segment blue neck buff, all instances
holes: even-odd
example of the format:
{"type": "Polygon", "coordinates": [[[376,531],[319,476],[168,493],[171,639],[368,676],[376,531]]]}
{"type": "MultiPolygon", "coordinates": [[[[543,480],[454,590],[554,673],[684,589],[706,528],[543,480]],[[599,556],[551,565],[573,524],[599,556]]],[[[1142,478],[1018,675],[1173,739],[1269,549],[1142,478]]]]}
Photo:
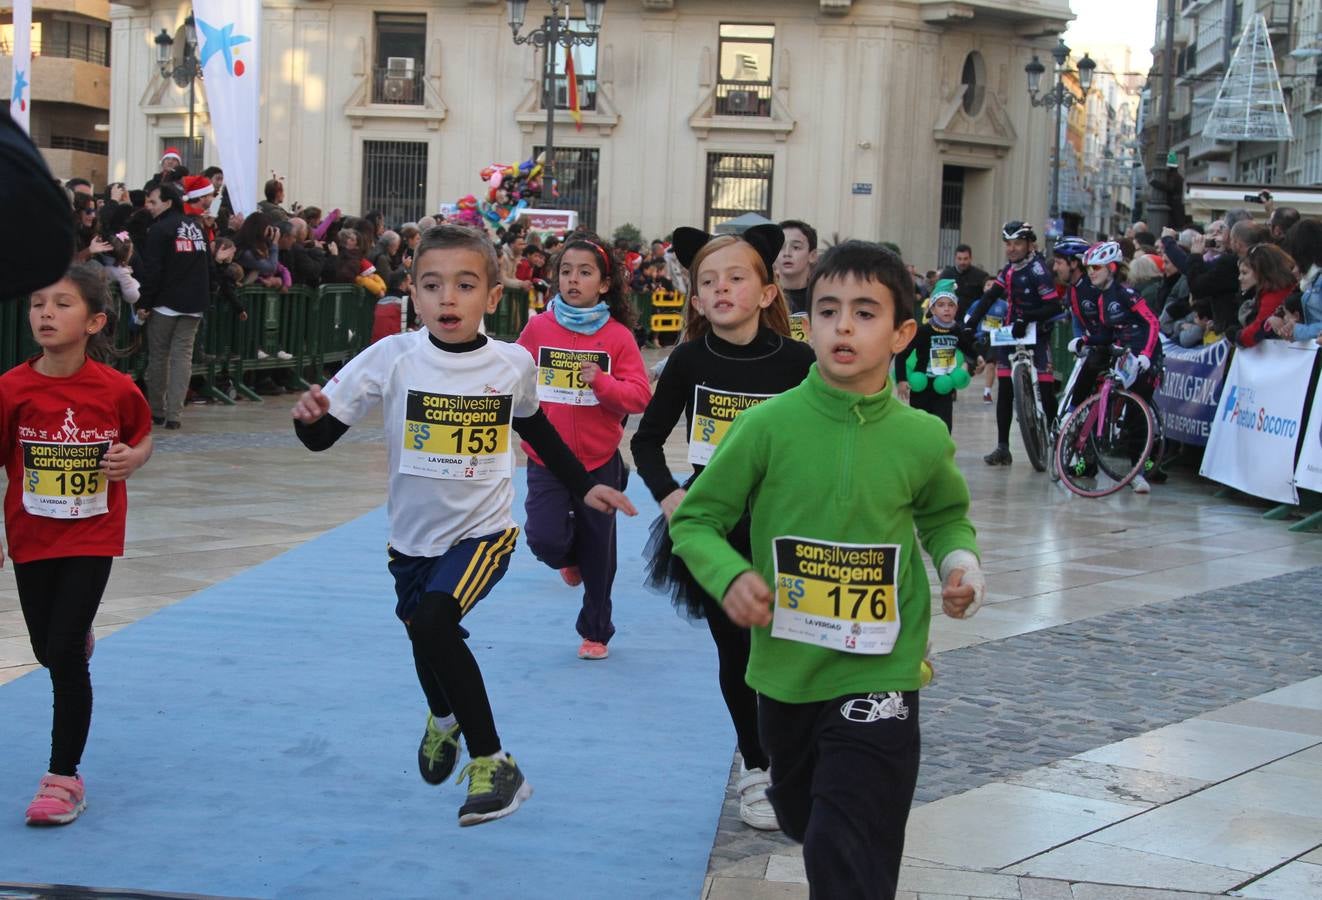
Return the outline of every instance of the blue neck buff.
{"type": "Polygon", "coordinates": [[[581,308],[571,306],[558,295],[551,302],[550,307],[558,323],[569,330],[586,335],[594,334],[604,326],[610,317],[609,308],[604,301],[591,307],[581,308]]]}

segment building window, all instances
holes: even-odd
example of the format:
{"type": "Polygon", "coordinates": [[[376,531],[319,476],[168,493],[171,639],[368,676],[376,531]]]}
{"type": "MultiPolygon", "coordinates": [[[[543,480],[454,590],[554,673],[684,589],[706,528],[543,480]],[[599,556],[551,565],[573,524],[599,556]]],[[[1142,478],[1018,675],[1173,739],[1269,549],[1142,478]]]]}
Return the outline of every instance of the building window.
{"type": "Polygon", "coordinates": [[[1269,185],[1275,180],[1277,173],[1277,156],[1275,153],[1240,162],[1240,183],[1269,185]]]}
{"type": "Polygon", "coordinates": [[[190,148],[189,139],[185,136],[164,136],[159,138],[159,152],[157,158],[158,162],[169,147],[178,150],[183,159],[182,164],[191,173],[199,174],[205,166],[203,141],[203,137],[194,137],[190,148]]]}
{"type": "MultiPolygon", "coordinates": [[[[554,157],[555,179],[559,197],[555,204],[556,208],[577,211],[580,226],[595,232],[597,225],[597,216],[600,150],[596,148],[556,148],[554,157]]],[[[544,146],[533,146],[533,158],[544,152],[544,146]]],[[[535,208],[540,206],[540,198],[529,198],[529,205],[535,208]]]]}
{"type": "Polygon", "coordinates": [[[375,17],[376,43],[376,56],[373,71],[373,90],[372,99],[374,103],[405,105],[422,105],[424,101],[424,84],[426,28],[426,14],[377,13],[375,17]]]}
{"type": "MultiPolygon", "coordinates": [[[[577,46],[572,50],[578,92],[579,106],[581,110],[595,110],[597,87],[596,73],[597,59],[597,46],[595,42],[590,45],[577,46]]],[[[566,50],[557,44],[553,61],[555,101],[556,109],[570,109],[566,69],[566,50]]],[[[570,19],[568,25],[572,31],[587,33],[586,21],[581,19],[570,19]]]]}
{"type": "Polygon", "coordinates": [[[747,213],[757,213],[767,218],[771,217],[772,183],[774,157],[770,155],[709,153],[707,159],[705,218],[707,231],[712,232],[716,225],[747,213]]]}
{"type": "Polygon", "coordinates": [[[979,52],[973,51],[966,56],[963,67],[961,78],[961,83],[964,89],[962,104],[964,112],[971,117],[975,117],[981,112],[985,96],[986,77],[985,72],[985,64],[979,52]]]}
{"type": "Polygon", "coordinates": [[[1305,117],[1305,138],[1303,144],[1303,180],[1305,184],[1315,184],[1322,183],[1322,115],[1315,114],[1305,117]]]}
{"type": "MultiPolygon", "coordinates": [[[[109,66],[109,29],[107,25],[97,22],[86,22],[64,19],[51,19],[44,22],[34,22],[31,29],[30,48],[33,55],[81,60],[104,66],[109,66]]],[[[0,25],[0,52],[12,56],[13,24],[0,25]]]]}
{"type": "Polygon", "coordinates": [[[362,209],[367,211],[382,210],[387,225],[392,227],[404,222],[416,221],[426,213],[428,145],[423,142],[385,141],[363,141],[362,209]]]}
{"type": "Polygon", "coordinates": [[[715,115],[771,117],[772,67],[775,29],[773,25],[721,24],[719,28],[719,67],[715,98],[715,115]]]}

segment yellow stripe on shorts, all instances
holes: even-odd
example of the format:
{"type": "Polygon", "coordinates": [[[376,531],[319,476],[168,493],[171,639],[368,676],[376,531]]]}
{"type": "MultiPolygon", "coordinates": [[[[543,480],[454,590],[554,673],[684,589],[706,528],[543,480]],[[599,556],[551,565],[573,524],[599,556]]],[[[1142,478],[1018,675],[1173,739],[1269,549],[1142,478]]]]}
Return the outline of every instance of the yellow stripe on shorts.
{"type": "Polygon", "coordinates": [[[467,583],[470,578],[479,567],[484,557],[484,552],[488,544],[488,541],[482,541],[478,545],[463,575],[456,584],[454,590],[454,596],[458,598],[462,597],[467,583]]]}
{"type": "Polygon", "coordinates": [[[458,597],[462,611],[466,611],[486,589],[492,577],[503,559],[515,550],[518,528],[511,528],[506,530],[494,544],[472,585],[458,597]]]}

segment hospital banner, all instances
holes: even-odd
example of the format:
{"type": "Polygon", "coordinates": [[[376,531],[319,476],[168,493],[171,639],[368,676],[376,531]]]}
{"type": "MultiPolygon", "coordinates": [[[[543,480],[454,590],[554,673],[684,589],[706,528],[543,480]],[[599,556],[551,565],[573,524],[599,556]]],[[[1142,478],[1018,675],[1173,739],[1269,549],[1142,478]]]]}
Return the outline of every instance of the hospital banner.
{"type": "Polygon", "coordinates": [[[1301,436],[1301,425],[1318,345],[1268,340],[1252,348],[1237,350],[1232,359],[1209,436],[1200,474],[1244,492],[1281,503],[1298,503],[1294,477],[1295,451],[1301,436]]]}
{"type": "Polygon", "coordinates": [[[194,0],[193,6],[199,46],[197,51],[209,113],[231,204],[236,212],[246,215],[256,210],[259,189],[258,166],[261,73],[260,65],[261,0],[194,0]]]}

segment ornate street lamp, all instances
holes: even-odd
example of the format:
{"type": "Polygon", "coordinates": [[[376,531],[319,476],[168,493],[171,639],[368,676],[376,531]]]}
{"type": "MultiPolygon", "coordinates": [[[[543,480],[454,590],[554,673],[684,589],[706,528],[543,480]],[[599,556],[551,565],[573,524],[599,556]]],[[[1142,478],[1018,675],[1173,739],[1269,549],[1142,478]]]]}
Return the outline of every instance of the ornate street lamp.
{"type": "Polygon", "coordinates": [[[545,26],[526,33],[520,33],[525,21],[527,0],[507,0],[507,18],[515,44],[529,44],[545,53],[544,76],[544,103],[547,113],[542,190],[542,205],[549,207],[553,199],[555,95],[555,73],[554,69],[555,47],[563,47],[568,54],[575,45],[593,45],[598,39],[606,0],[584,0],[586,32],[577,32],[569,28],[570,10],[569,0],[550,0],[551,13],[545,26]],[[560,18],[562,6],[564,14],[564,23],[560,18]]]}
{"type": "Polygon", "coordinates": [[[180,60],[176,63],[172,49],[177,40],[163,28],[153,39],[157,49],[156,61],[161,77],[172,80],[179,88],[187,87],[189,93],[187,166],[191,172],[194,167],[193,157],[195,141],[194,130],[195,114],[195,82],[203,76],[197,54],[198,43],[194,19],[191,11],[182,26],[183,50],[180,60]]]}
{"type": "MultiPolygon", "coordinates": [[[[1030,103],[1035,107],[1055,106],[1056,110],[1055,162],[1052,179],[1052,198],[1050,215],[1053,220],[1060,216],[1059,197],[1059,178],[1062,150],[1062,114],[1064,109],[1071,108],[1083,100],[1065,88],[1064,78],[1071,49],[1064,43],[1063,37],[1051,52],[1055,65],[1056,80],[1054,87],[1048,92],[1039,96],[1041,79],[1046,69],[1036,54],[1025,67],[1030,103]]],[[[1089,92],[1096,64],[1086,53],[1077,66],[1078,81],[1084,98],[1089,92]]]]}

